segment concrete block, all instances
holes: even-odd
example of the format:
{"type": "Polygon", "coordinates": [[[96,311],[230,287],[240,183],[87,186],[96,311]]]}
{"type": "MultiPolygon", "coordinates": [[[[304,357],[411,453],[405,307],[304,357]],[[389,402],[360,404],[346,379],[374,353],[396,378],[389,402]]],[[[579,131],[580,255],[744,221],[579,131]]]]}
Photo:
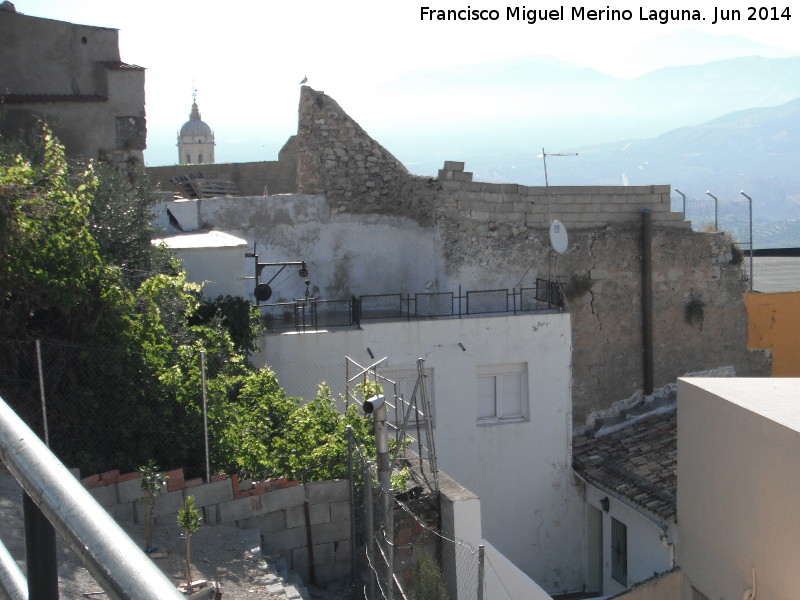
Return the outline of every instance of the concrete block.
{"type": "Polygon", "coordinates": [[[309,505],[309,517],[312,525],[322,524],[331,522],[330,505],[328,502],[323,504],[309,505]]]}
{"type": "Polygon", "coordinates": [[[349,500],[350,496],[350,486],[348,480],[332,480],[328,481],[308,483],[309,503],[313,505],[324,502],[333,502],[349,500]]]}
{"type": "Polygon", "coordinates": [[[460,191],[462,186],[460,182],[457,182],[449,180],[444,180],[440,179],[440,184],[443,191],[460,191]]]}
{"type": "MultiPolygon", "coordinates": [[[[291,552],[291,566],[292,570],[300,571],[308,569],[310,563],[309,560],[309,553],[307,547],[293,549],[291,552]]],[[[315,555],[315,563],[317,562],[315,555]]]]}
{"type": "Polygon", "coordinates": [[[286,520],[286,528],[305,527],[306,523],[304,505],[289,507],[284,511],[286,520]]]}
{"type": "Polygon", "coordinates": [[[346,541],[333,542],[334,556],[334,560],[337,562],[349,562],[351,558],[351,540],[344,540],[346,541]]]}
{"type": "Polygon", "coordinates": [[[209,505],[201,508],[203,516],[203,520],[204,524],[209,525],[215,525],[220,524],[219,505],[209,505]]]}
{"type": "Polygon", "coordinates": [[[101,485],[91,488],[88,490],[98,503],[105,508],[108,508],[117,505],[116,485],[112,484],[110,485],[101,485]]]}
{"type": "Polygon", "coordinates": [[[331,541],[327,543],[319,544],[313,544],[314,563],[315,565],[326,564],[334,561],[334,545],[331,541]]]}
{"type": "Polygon", "coordinates": [[[452,172],[453,179],[456,181],[467,182],[472,182],[473,177],[473,173],[469,172],[452,172]]]}
{"type": "Polygon", "coordinates": [[[315,572],[318,583],[323,584],[340,580],[349,575],[350,571],[350,566],[349,561],[345,562],[336,562],[323,565],[319,565],[315,567],[315,572]]]}
{"type": "Polygon", "coordinates": [[[460,161],[445,161],[443,168],[444,170],[455,171],[463,171],[465,167],[465,163],[460,161]]]}
{"type": "Polygon", "coordinates": [[[225,502],[219,504],[220,522],[226,524],[236,521],[254,516],[261,508],[261,499],[263,495],[255,495],[238,498],[225,502]]]}
{"type": "Polygon", "coordinates": [[[269,554],[286,550],[292,550],[298,548],[305,547],[307,543],[306,527],[295,528],[263,534],[263,544],[265,552],[269,554]]]}
{"type": "Polygon", "coordinates": [[[116,483],[119,496],[120,503],[126,503],[135,501],[141,499],[143,496],[143,491],[141,487],[141,479],[139,478],[116,483]]]}
{"type": "Polygon", "coordinates": [[[312,525],[312,539],[313,543],[321,543],[337,541],[350,540],[350,522],[340,521],[335,523],[329,523],[317,525],[312,525]]]}
{"type": "Polygon", "coordinates": [[[183,506],[185,500],[183,490],[176,490],[178,491],[171,492],[157,496],[153,511],[153,517],[159,517],[171,515],[175,515],[183,506]]]}
{"type": "MultiPolygon", "coordinates": [[[[281,510],[260,515],[252,518],[248,520],[248,526],[252,526],[257,527],[265,534],[281,531],[287,529],[286,518],[286,512],[281,510]],[[253,524],[249,524],[251,520],[253,524]]],[[[243,525],[240,521],[240,526],[244,526],[243,525]]]]}
{"type": "Polygon", "coordinates": [[[233,499],[233,493],[232,486],[229,480],[226,479],[218,481],[204,484],[194,487],[188,492],[195,497],[195,503],[197,507],[201,507],[209,505],[222,503],[233,499]]]}
{"type": "Polygon", "coordinates": [[[305,500],[305,491],[303,485],[298,485],[274,491],[261,495],[263,509],[261,513],[272,512],[303,504],[305,500]]]}
{"type": "Polygon", "coordinates": [[[488,212],[471,211],[470,215],[472,219],[483,221],[490,221],[491,216],[488,212]]]}
{"type": "Polygon", "coordinates": [[[348,501],[330,502],[330,518],[331,522],[342,521],[349,521],[351,518],[351,508],[349,500],[348,501]]]}
{"type": "Polygon", "coordinates": [[[443,181],[454,180],[454,172],[450,171],[443,170],[439,170],[437,176],[439,180],[443,181]]]}
{"type": "Polygon", "coordinates": [[[129,502],[130,503],[120,504],[107,508],[107,511],[116,522],[121,523],[137,523],[137,518],[135,508],[135,503],[129,502]]]}

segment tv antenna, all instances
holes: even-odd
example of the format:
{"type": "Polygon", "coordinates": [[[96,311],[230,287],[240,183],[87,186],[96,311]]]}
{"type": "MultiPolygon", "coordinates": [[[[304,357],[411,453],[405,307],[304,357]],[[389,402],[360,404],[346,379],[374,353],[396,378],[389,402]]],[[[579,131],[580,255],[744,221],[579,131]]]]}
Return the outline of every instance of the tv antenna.
{"type": "MultiPolygon", "coordinates": [[[[557,276],[557,255],[565,253],[568,245],[568,236],[566,228],[560,221],[551,219],[551,205],[549,191],[549,184],[546,160],[548,156],[565,157],[578,156],[578,153],[547,153],[543,146],[541,154],[537,155],[537,158],[542,158],[544,169],[547,206],[547,218],[550,225],[549,235],[551,247],[556,254],[554,259],[556,262],[556,278],[557,276]]],[[[548,269],[549,267],[548,279],[552,279],[552,261],[548,259],[548,269]]]]}

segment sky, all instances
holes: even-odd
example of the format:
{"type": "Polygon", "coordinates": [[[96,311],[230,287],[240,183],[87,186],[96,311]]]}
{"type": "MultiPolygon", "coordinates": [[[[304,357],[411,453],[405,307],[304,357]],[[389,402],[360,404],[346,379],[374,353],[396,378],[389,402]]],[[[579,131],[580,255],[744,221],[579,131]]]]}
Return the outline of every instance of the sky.
{"type": "Polygon", "coordinates": [[[657,56],[640,52],[641,45],[660,36],[693,29],[716,37],[722,46],[729,35],[739,36],[800,55],[800,37],[797,33],[800,8],[786,20],[781,4],[777,11],[751,15],[747,7],[752,1],[725,1],[724,8],[734,19],[715,22],[715,3],[683,0],[561,3],[557,0],[532,1],[527,5],[492,0],[437,3],[433,0],[327,0],[282,1],[268,0],[157,0],[14,0],[17,11],[28,15],[119,29],[121,60],[146,68],[146,106],[149,135],[145,161],[151,165],[175,163],[177,130],[188,119],[194,87],[203,120],[215,130],[217,162],[248,160],[275,160],[279,149],[296,128],[300,80],[307,76],[309,85],[330,95],[370,133],[391,122],[396,126],[406,118],[402,105],[387,104],[377,89],[410,71],[458,66],[533,55],[547,55],[617,76],[632,77],[669,63],[669,44],[657,56]],[[498,20],[439,21],[422,18],[423,8],[497,11],[498,20]],[[571,8],[630,10],[630,20],[582,20],[573,18],[571,8]],[[670,20],[663,24],[650,10],[698,10],[705,20],[670,20]],[[550,18],[532,23],[508,17],[508,9],[547,11],[550,18]],[[243,131],[250,131],[259,141],[256,147],[243,131]],[[236,152],[246,144],[250,157],[236,152]]]}

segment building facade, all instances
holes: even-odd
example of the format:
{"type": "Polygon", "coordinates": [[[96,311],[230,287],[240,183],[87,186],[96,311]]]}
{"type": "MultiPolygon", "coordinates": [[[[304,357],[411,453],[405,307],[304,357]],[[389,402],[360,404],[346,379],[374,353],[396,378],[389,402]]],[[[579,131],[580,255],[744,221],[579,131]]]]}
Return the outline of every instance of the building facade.
{"type": "Polygon", "coordinates": [[[85,159],[103,159],[124,168],[143,165],[143,151],[146,146],[144,68],[121,62],[118,44],[118,29],[81,25],[18,14],[10,3],[4,3],[4,9],[0,11],[0,83],[0,101],[4,114],[0,126],[5,136],[29,135],[39,119],[45,121],[65,146],[68,156],[85,159]]]}

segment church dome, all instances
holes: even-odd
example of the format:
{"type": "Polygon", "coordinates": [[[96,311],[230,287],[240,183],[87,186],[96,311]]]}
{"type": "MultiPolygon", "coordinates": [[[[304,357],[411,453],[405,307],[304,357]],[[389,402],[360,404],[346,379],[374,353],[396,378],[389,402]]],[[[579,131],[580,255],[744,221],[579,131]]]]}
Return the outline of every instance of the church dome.
{"type": "Polygon", "coordinates": [[[180,130],[179,136],[187,141],[204,142],[209,142],[213,141],[213,133],[209,125],[202,121],[196,101],[194,101],[192,105],[190,116],[190,120],[183,125],[180,130]]]}

